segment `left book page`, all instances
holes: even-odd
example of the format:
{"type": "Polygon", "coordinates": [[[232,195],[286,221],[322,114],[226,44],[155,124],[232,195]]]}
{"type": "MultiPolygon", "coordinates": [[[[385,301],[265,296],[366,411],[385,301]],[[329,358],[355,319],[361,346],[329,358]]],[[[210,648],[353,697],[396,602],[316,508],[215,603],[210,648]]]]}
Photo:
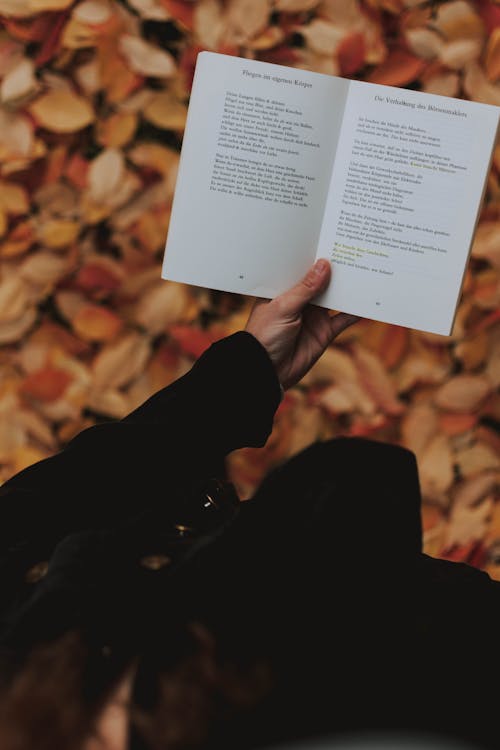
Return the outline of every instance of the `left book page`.
{"type": "Polygon", "coordinates": [[[162,278],[205,287],[255,296],[273,297],[291,286],[307,269],[315,255],[349,83],[339,78],[210,52],[198,54],[162,271],[162,278]]]}

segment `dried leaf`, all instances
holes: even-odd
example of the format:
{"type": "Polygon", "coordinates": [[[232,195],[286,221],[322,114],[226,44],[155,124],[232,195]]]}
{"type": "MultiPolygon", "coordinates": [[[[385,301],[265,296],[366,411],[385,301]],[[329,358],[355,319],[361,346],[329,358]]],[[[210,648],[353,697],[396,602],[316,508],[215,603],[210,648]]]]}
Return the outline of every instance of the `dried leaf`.
{"type": "Polygon", "coordinates": [[[382,85],[397,86],[401,87],[410,84],[421,75],[425,67],[425,61],[420,58],[415,56],[403,49],[394,49],[388,56],[367,78],[370,82],[382,85]]]}
{"type": "Polygon", "coordinates": [[[107,202],[116,192],[123,180],[125,169],[125,163],[123,154],[119,149],[113,148],[109,148],[102,151],[91,163],[88,174],[89,196],[97,203],[107,202]]]}
{"type": "Polygon", "coordinates": [[[106,0],[85,0],[81,2],[74,8],[72,17],[83,24],[94,25],[100,25],[109,21],[113,13],[111,4],[106,0]]]}
{"type": "Polygon", "coordinates": [[[4,102],[9,102],[25,96],[35,91],[37,87],[37,83],[33,64],[31,60],[24,58],[5,75],[0,86],[0,99],[4,102]]]}
{"type": "Polygon", "coordinates": [[[4,182],[0,181],[0,206],[4,209],[7,214],[12,214],[16,215],[20,214],[24,214],[28,212],[30,207],[30,203],[28,194],[26,190],[23,186],[14,183],[4,182]]]}
{"type": "Polygon", "coordinates": [[[131,69],[136,73],[147,76],[162,77],[170,77],[174,75],[176,71],[176,66],[175,61],[171,54],[145,41],[139,37],[136,37],[129,34],[125,34],[120,38],[119,49],[127,61],[131,69]]]}
{"type": "Polygon", "coordinates": [[[94,119],[94,112],[87,99],[66,90],[53,90],[39,97],[28,109],[39,124],[52,132],[61,133],[70,133],[80,130],[90,124],[94,119]]]}
{"type": "Polygon", "coordinates": [[[461,374],[452,378],[437,390],[434,401],[438,407],[454,412],[471,412],[479,407],[480,404],[491,391],[491,384],[488,379],[479,375],[461,374]]]}
{"type": "Polygon", "coordinates": [[[449,436],[459,435],[472,429],[477,424],[478,418],[477,414],[459,413],[445,413],[439,415],[439,424],[441,432],[449,436]]]}
{"type": "Polygon", "coordinates": [[[133,317],[134,321],[146,329],[149,333],[156,335],[167,330],[167,326],[193,317],[192,313],[196,310],[192,306],[192,298],[187,286],[161,280],[154,288],[147,290],[137,305],[133,317]]]}
{"type": "Polygon", "coordinates": [[[137,113],[121,112],[116,112],[105,120],[98,123],[97,134],[97,139],[100,144],[109,148],[119,148],[127,144],[133,137],[137,127],[138,121],[137,113]]]}
{"type": "Polygon", "coordinates": [[[436,411],[429,403],[422,403],[410,406],[403,417],[401,424],[402,443],[420,457],[438,431],[438,421],[436,411]]]}
{"type": "Polygon", "coordinates": [[[482,41],[475,39],[466,39],[462,40],[458,40],[445,44],[441,49],[439,55],[440,61],[446,66],[454,70],[460,70],[470,63],[478,59],[482,51],[482,41]]]}
{"type": "Polygon", "coordinates": [[[500,105],[500,88],[489,82],[482,70],[477,62],[472,62],[467,65],[463,84],[464,91],[471,100],[495,105],[500,105]]]}
{"type": "Polygon", "coordinates": [[[72,320],[73,329],[80,337],[86,341],[109,341],[115,338],[120,331],[123,325],[121,318],[112,311],[102,306],[91,304],[81,306],[72,320]]]}
{"type": "Polygon", "coordinates": [[[358,32],[354,32],[343,38],[337,48],[337,58],[341,75],[346,76],[354,74],[364,65],[366,57],[366,43],[364,34],[358,32]]]}
{"type": "Polygon", "coordinates": [[[316,18],[310,22],[307,26],[302,26],[297,29],[305,39],[309,48],[314,52],[323,55],[334,55],[339,45],[345,34],[344,29],[328,21],[316,18]]]}
{"type": "Polygon", "coordinates": [[[427,28],[411,28],[406,31],[405,36],[408,45],[411,51],[417,56],[427,60],[435,58],[440,52],[443,46],[443,41],[441,36],[435,32],[427,28]]]}
{"type": "Polygon", "coordinates": [[[53,219],[42,223],[38,228],[38,232],[39,240],[47,247],[54,249],[60,249],[66,247],[74,242],[77,238],[80,231],[80,222],[64,219],[53,219]]]}
{"type": "Polygon", "coordinates": [[[360,375],[363,384],[367,391],[383,410],[387,413],[393,415],[400,415],[404,410],[403,404],[399,401],[394,384],[387,373],[380,359],[373,353],[358,345],[353,348],[354,359],[360,375]]]}
{"type": "Polygon", "coordinates": [[[422,492],[424,496],[432,498],[441,499],[445,493],[449,490],[454,480],[453,463],[453,455],[447,437],[443,435],[436,435],[431,441],[420,457],[419,466],[419,473],[422,492]]]}
{"type": "Polygon", "coordinates": [[[94,389],[103,391],[112,388],[119,388],[127,384],[141,373],[150,354],[150,345],[147,339],[139,334],[131,333],[115,343],[109,344],[102,349],[93,362],[92,368],[94,377],[93,382],[94,389]]]}
{"type": "Polygon", "coordinates": [[[483,38],[484,34],[484,26],[480,17],[472,6],[464,0],[455,0],[455,1],[443,4],[437,7],[437,11],[434,18],[430,21],[430,26],[434,28],[443,36],[449,40],[472,39],[483,38]]]}
{"type": "Polygon", "coordinates": [[[486,50],[485,63],[485,68],[487,76],[490,81],[496,81],[500,76],[500,28],[495,28],[492,32],[489,38],[486,50]]]}
{"type": "Polygon", "coordinates": [[[457,463],[462,477],[468,478],[489,470],[500,468],[500,459],[497,452],[487,445],[483,443],[478,442],[473,445],[466,447],[457,451],[455,457],[457,463]]]}
{"type": "Polygon", "coordinates": [[[146,106],[143,113],[145,119],[149,122],[157,127],[164,129],[182,131],[185,127],[187,112],[186,106],[182,103],[176,100],[167,91],[154,95],[146,106]]]}
{"type": "Polygon", "coordinates": [[[135,9],[140,14],[142,18],[161,21],[168,20],[169,15],[165,7],[161,4],[161,0],[129,0],[129,5],[135,9]]]}
{"type": "Polygon", "coordinates": [[[45,287],[53,287],[72,267],[74,263],[71,257],[67,256],[62,257],[46,251],[39,251],[27,258],[19,267],[19,277],[31,283],[34,287],[38,286],[45,287]]]}
{"type": "Polygon", "coordinates": [[[277,11],[281,11],[293,13],[311,10],[319,4],[321,0],[275,0],[275,7],[277,11]]]}
{"type": "Polygon", "coordinates": [[[230,0],[226,5],[226,22],[228,27],[226,39],[226,43],[231,43],[236,42],[243,45],[249,39],[253,38],[264,30],[268,24],[269,18],[272,11],[270,0],[230,0]]]}
{"type": "Polygon", "coordinates": [[[50,402],[60,398],[71,381],[71,377],[66,371],[47,365],[47,366],[27,376],[20,388],[21,395],[39,401],[50,402]]]}

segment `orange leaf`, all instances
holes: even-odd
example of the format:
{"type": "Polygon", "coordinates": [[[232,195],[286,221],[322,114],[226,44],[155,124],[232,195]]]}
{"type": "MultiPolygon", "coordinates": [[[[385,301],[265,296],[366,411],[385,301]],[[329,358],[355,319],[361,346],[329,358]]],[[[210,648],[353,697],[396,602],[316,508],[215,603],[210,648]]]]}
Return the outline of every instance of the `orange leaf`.
{"type": "Polygon", "coordinates": [[[39,97],[29,108],[37,123],[52,132],[61,133],[70,133],[75,132],[89,125],[94,119],[94,112],[88,100],[68,90],[59,90],[55,89],[39,97]]]}
{"type": "Polygon", "coordinates": [[[119,112],[113,114],[105,120],[99,123],[97,133],[97,141],[102,145],[108,147],[120,147],[128,143],[132,138],[135,132],[137,125],[137,114],[130,112],[119,112]]]}
{"type": "Polygon", "coordinates": [[[25,396],[41,401],[46,402],[54,401],[61,397],[72,379],[68,372],[48,365],[27,376],[20,388],[20,393],[25,396]]]}
{"type": "Polygon", "coordinates": [[[65,176],[72,182],[74,186],[82,190],[87,187],[87,178],[89,167],[89,162],[81,156],[81,154],[77,152],[71,157],[66,166],[65,171],[65,176]]]}
{"type": "Polygon", "coordinates": [[[468,414],[444,413],[439,415],[439,421],[440,431],[450,436],[461,434],[473,428],[477,423],[479,414],[468,414]]]}
{"type": "Polygon", "coordinates": [[[385,326],[385,332],[382,341],[382,345],[379,351],[381,359],[386,368],[391,369],[399,363],[407,348],[409,339],[409,329],[393,325],[389,327],[385,326]]]}
{"type": "Polygon", "coordinates": [[[108,341],[114,338],[122,328],[123,322],[120,317],[110,310],[104,307],[97,305],[89,304],[81,307],[73,319],[72,324],[75,331],[81,338],[87,341],[108,341]]]}
{"type": "Polygon", "coordinates": [[[361,68],[365,61],[366,45],[364,35],[359,32],[354,32],[343,39],[340,43],[337,49],[337,57],[341,75],[351,75],[361,68]]]}
{"type": "Polygon", "coordinates": [[[368,81],[382,85],[397,86],[405,86],[418,78],[422,73],[426,65],[425,61],[402,49],[396,49],[391,52],[384,62],[379,65],[367,78],[368,81]]]}
{"type": "Polygon", "coordinates": [[[189,31],[193,31],[194,21],[194,4],[185,0],[161,0],[161,5],[170,13],[172,17],[189,31]]]}
{"type": "Polygon", "coordinates": [[[100,295],[103,293],[108,293],[112,292],[120,286],[121,282],[121,278],[114,274],[109,269],[98,263],[88,263],[79,270],[74,283],[80,290],[100,295]]]}
{"type": "Polygon", "coordinates": [[[212,344],[220,338],[218,335],[214,335],[211,331],[202,330],[194,326],[178,324],[170,326],[169,331],[170,337],[178,344],[181,351],[196,359],[200,357],[203,352],[212,344]]]}

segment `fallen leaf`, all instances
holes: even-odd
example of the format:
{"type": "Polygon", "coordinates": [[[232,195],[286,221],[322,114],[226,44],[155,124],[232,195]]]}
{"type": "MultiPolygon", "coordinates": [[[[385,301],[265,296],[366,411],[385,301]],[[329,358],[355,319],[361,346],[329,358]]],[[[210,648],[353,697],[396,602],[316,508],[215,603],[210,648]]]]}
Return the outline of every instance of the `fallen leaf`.
{"type": "Polygon", "coordinates": [[[48,365],[37,371],[30,374],[26,377],[19,390],[21,395],[38,401],[48,402],[53,401],[61,397],[72,379],[66,371],[48,365]]]}
{"type": "Polygon", "coordinates": [[[98,142],[102,145],[109,148],[119,148],[126,145],[134,136],[138,123],[138,118],[135,113],[125,112],[116,112],[105,120],[99,122],[98,124],[96,137],[98,142]]]}
{"type": "Polygon", "coordinates": [[[428,403],[413,404],[408,408],[401,421],[401,433],[403,445],[414,452],[418,456],[422,455],[432,439],[439,430],[438,420],[436,411],[429,402],[428,403]]]}
{"type": "Polygon", "coordinates": [[[412,82],[420,76],[425,68],[425,61],[403,49],[393,49],[388,56],[367,78],[368,81],[381,85],[396,86],[400,87],[405,86],[412,82]]]}
{"type": "Polygon", "coordinates": [[[62,249],[73,243],[77,238],[80,231],[80,223],[77,221],[62,219],[52,219],[54,220],[45,221],[40,224],[38,228],[38,236],[41,243],[47,247],[53,249],[62,249]]]}
{"type": "Polygon", "coordinates": [[[81,306],[72,320],[72,326],[77,335],[86,341],[109,341],[115,338],[123,326],[123,322],[119,316],[111,310],[99,305],[89,304],[81,306]]]}
{"type": "Polygon", "coordinates": [[[150,344],[147,338],[137,333],[129,333],[118,341],[108,344],[98,353],[92,365],[94,389],[103,391],[112,388],[119,388],[127,384],[141,373],[150,355],[150,344]]]}
{"type": "Polygon", "coordinates": [[[100,25],[109,21],[113,13],[113,10],[111,4],[108,0],[84,0],[84,2],[80,2],[74,9],[72,15],[79,22],[90,25],[100,25]]]}
{"type": "Polygon", "coordinates": [[[424,497],[436,499],[442,502],[445,495],[452,485],[454,480],[453,462],[454,458],[447,437],[439,434],[432,438],[427,447],[420,456],[419,465],[419,475],[422,492],[424,497]]]}
{"type": "Polygon", "coordinates": [[[184,104],[174,99],[170,93],[166,92],[162,92],[154,95],[146,106],[143,113],[144,118],[149,122],[159,128],[180,131],[184,130],[187,114],[187,109],[184,104]]]}
{"type": "Polygon", "coordinates": [[[434,400],[435,404],[442,409],[454,412],[471,412],[479,407],[480,404],[491,391],[491,384],[488,379],[480,375],[460,374],[452,378],[440,387],[436,392],[434,400]]]}
{"type": "Polygon", "coordinates": [[[125,58],[132,71],[141,75],[157,77],[172,77],[176,71],[176,66],[175,61],[171,54],[147,42],[139,37],[133,36],[130,34],[123,34],[119,41],[119,49],[125,58]]]}
{"type": "Polygon", "coordinates": [[[404,406],[398,399],[395,386],[385,369],[379,357],[358,345],[353,347],[353,355],[354,361],[359,371],[361,380],[367,391],[378,405],[387,413],[391,415],[398,415],[402,414],[404,410],[404,406]]]}
{"type": "Polygon", "coordinates": [[[462,477],[467,478],[491,469],[498,469],[500,466],[500,459],[497,452],[487,445],[479,442],[456,451],[455,460],[459,468],[462,477]]]}
{"type": "Polygon", "coordinates": [[[94,121],[94,112],[87,99],[67,90],[53,90],[39,97],[34,103],[30,105],[29,110],[37,122],[48,130],[58,133],[71,133],[82,129],[94,121]]]}
{"type": "Polygon", "coordinates": [[[364,65],[366,56],[366,43],[364,34],[357,32],[353,32],[342,39],[336,50],[337,58],[340,70],[341,76],[348,76],[354,74],[364,65]]]}
{"type": "Polygon", "coordinates": [[[34,92],[37,88],[37,82],[33,62],[26,58],[23,59],[5,75],[0,86],[0,99],[4,102],[9,102],[26,96],[34,92]]]}

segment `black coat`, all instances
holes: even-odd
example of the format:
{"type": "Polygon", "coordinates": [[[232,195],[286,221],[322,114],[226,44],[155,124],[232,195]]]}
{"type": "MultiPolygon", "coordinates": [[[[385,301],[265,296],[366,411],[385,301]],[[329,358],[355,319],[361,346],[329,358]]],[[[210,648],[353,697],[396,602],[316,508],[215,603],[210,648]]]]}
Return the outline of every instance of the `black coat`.
{"type": "Polygon", "coordinates": [[[3,641],[9,648],[21,648],[55,637],[72,626],[84,629],[100,648],[156,651],[180,621],[199,619],[211,628],[232,658],[266,655],[279,675],[277,689],[250,717],[246,726],[226,727],[214,747],[254,747],[266,741],[343,729],[373,727],[439,730],[497,746],[496,692],[485,692],[486,679],[499,668],[496,641],[500,631],[499,586],[484,573],[471,567],[428,558],[421,550],[420,497],[415,456],[404,448],[356,438],[341,438],[313,446],[267,477],[253,499],[239,506],[230,492],[210,480],[222,476],[224,456],[235,448],[265,444],[280,397],[279,385],[267,353],[251,335],[241,332],[213,345],[187,374],[121,421],[91,428],[78,435],[60,454],[26,469],[1,487],[4,520],[1,526],[3,641]],[[50,560],[47,574],[34,583],[43,562],[50,560]]]}

